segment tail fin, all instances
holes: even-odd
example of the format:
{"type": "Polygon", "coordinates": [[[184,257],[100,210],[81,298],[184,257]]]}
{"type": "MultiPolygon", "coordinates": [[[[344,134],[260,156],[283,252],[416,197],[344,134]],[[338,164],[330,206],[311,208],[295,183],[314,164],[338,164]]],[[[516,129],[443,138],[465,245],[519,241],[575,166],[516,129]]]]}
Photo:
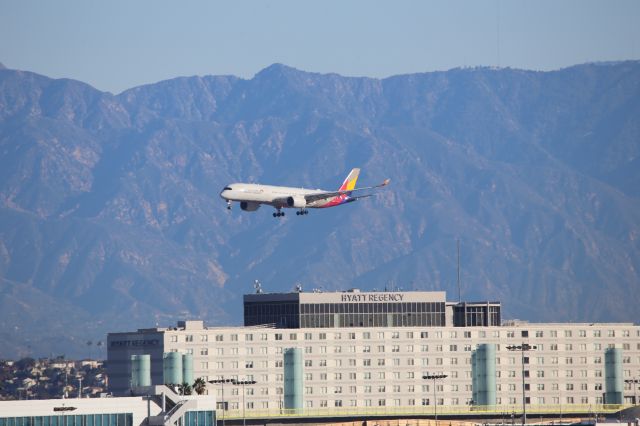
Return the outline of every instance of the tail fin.
{"type": "Polygon", "coordinates": [[[339,191],[349,191],[354,189],[359,175],[360,170],[359,168],[355,168],[351,170],[351,171],[344,181],[342,185],[340,186],[339,191]]]}

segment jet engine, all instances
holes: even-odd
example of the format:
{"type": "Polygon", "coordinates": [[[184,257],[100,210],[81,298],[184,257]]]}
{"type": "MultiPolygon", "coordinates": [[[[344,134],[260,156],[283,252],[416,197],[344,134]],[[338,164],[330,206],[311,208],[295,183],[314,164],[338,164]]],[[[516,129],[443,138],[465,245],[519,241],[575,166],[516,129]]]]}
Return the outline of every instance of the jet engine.
{"type": "Polygon", "coordinates": [[[306,199],[302,196],[291,196],[287,198],[287,205],[290,207],[299,208],[303,208],[307,207],[306,199]]]}
{"type": "Polygon", "coordinates": [[[259,203],[243,201],[241,203],[240,201],[240,206],[243,211],[251,211],[249,212],[255,211],[260,207],[259,203]]]}

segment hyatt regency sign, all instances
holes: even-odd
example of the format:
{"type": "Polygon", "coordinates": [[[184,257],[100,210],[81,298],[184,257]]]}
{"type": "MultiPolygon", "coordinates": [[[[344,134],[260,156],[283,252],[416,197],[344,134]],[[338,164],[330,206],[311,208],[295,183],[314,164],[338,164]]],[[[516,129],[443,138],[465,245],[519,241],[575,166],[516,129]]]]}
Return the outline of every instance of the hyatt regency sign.
{"type": "Polygon", "coordinates": [[[343,292],[319,292],[297,293],[300,303],[305,304],[342,303],[348,304],[355,303],[388,303],[445,302],[446,293],[442,291],[424,292],[416,291],[402,292],[398,291],[388,292],[358,292],[347,291],[343,292]]]}
{"type": "Polygon", "coordinates": [[[129,340],[111,341],[109,345],[113,348],[132,348],[139,347],[158,346],[160,343],[159,339],[139,339],[135,340],[129,340]]]}
{"type": "Polygon", "coordinates": [[[344,302],[402,302],[403,300],[404,294],[398,293],[370,293],[366,294],[352,293],[343,293],[341,296],[341,301],[344,302]]]}

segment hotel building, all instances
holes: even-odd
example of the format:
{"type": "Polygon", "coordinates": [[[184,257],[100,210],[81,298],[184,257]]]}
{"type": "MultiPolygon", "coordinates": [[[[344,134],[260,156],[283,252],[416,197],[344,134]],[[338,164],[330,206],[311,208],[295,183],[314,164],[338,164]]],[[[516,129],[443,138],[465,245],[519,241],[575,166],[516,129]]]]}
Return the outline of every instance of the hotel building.
{"type": "Polygon", "coordinates": [[[472,364],[472,355],[480,348],[491,348],[482,356],[496,371],[488,382],[491,404],[507,407],[522,405],[522,387],[524,374],[526,405],[592,405],[635,402],[634,390],[623,381],[640,377],[640,327],[631,323],[532,323],[517,321],[502,321],[499,302],[446,302],[444,292],[352,292],[321,293],[253,294],[244,296],[244,327],[206,327],[202,321],[182,321],[175,327],[160,327],[108,335],[108,372],[113,394],[125,395],[131,387],[132,355],[150,355],[150,374],[153,385],[164,383],[167,354],[184,354],[193,360],[193,376],[211,380],[233,379],[256,381],[243,387],[229,385],[209,385],[207,392],[215,393],[219,408],[276,410],[292,407],[287,399],[293,390],[305,410],[338,407],[377,407],[466,406],[488,403],[474,400],[474,382],[478,387],[478,375],[472,364]],[[287,390],[287,355],[293,349],[297,355],[296,386],[287,390]],[[447,375],[441,380],[424,380],[426,375],[447,375]],[[512,347],[528,345],[530,350],[522,351],[512,347]]]}

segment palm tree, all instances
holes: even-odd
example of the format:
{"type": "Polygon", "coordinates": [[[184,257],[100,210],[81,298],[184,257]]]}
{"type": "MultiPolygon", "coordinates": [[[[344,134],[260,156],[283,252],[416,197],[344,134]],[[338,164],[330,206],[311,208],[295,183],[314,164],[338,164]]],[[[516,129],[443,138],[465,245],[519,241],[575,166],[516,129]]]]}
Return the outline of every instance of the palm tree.
{"type": "Polygon", "coordinates": [[[192,391],[191,385],[185,382],[184,384],[178,385],[179,393],[182,395],[191,395],[192,391]]]}
{"type": "Polygon", "coordinates": [[[193,386],[192,386],[197,395],[203,395],[206,389],[206,382],[201,376],[194,381],[193,386]]]}

